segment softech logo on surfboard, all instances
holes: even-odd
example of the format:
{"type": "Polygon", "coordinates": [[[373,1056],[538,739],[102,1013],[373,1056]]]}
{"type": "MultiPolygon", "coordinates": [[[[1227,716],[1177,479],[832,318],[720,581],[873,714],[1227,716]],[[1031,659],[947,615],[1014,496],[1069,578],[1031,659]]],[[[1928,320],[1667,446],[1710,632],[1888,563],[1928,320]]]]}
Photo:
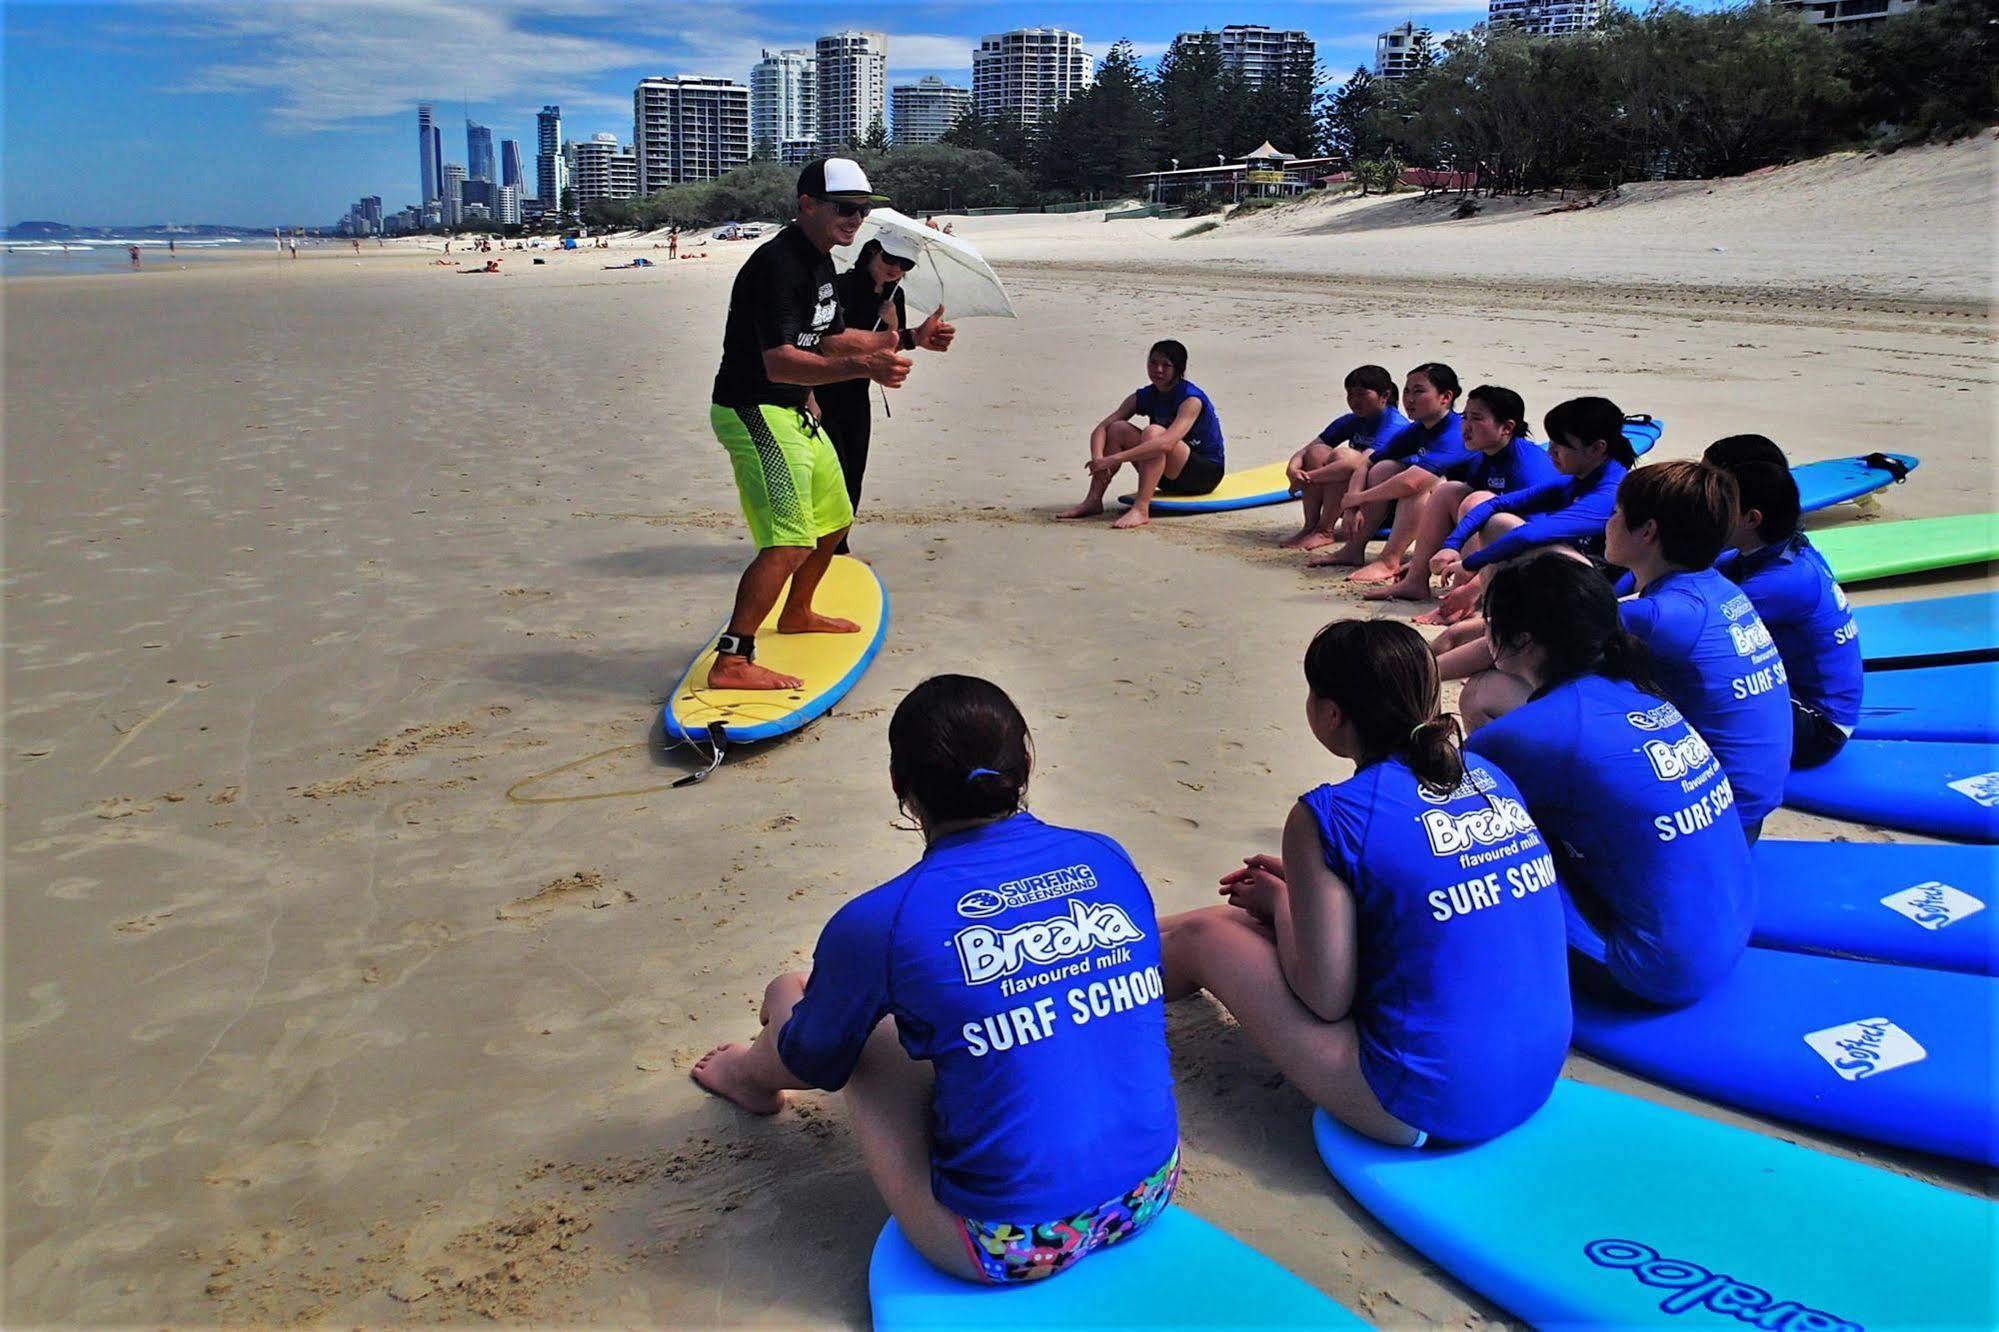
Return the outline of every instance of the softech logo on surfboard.
{"type": "Polygon", "coordinates": [[[1657,1307],[1672,1316],[1701,1310],[1726,1315],[1769,1332],[1863,1332],[1863,1325],[1778,1297],[1765,1290],[1691,1262],[1663,1257],[1651,1247],[1637,1241],[1605,1238],[1585,1244],[1583,1254],[1599,1267],[1629,1271],[1644,1286],[1668,1291],[1657,1307]]]}

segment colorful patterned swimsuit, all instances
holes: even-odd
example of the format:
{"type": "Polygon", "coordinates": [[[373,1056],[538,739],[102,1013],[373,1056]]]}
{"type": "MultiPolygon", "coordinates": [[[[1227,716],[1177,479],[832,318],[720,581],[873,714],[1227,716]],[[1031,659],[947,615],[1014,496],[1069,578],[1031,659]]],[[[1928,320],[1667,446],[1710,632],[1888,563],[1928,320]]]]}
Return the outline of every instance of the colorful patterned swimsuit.
{"type": "Polygon", "coordinates": [[[1180,1179],[1180,1154],[1177,1148],[1167,1162],[1128,1192],[1068,1218],[1040,1224],[977,1221],[962,1217],[959,1224],[968,1252],[980,1268],[986,1281],[995,1284],[1039,1280],[1061,1273],[1089,1253],[1110,1246],[1143,1229],[1170,1203],[1180,1179]]]}

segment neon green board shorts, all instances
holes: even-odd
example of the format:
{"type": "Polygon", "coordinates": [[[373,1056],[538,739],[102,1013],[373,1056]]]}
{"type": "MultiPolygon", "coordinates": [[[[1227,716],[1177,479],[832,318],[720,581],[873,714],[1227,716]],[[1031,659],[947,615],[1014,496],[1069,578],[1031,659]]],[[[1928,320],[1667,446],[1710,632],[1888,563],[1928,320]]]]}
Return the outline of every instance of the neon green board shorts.
{"type": "Polygon", "coordinates": [[[711,426],[730,457],[745,518],[757,548],[815,546],[820,539],[849,527],[855,519],[841,464],[823,429],[798,409],[767,404],[734,409],[711,403],[711,426]]]}

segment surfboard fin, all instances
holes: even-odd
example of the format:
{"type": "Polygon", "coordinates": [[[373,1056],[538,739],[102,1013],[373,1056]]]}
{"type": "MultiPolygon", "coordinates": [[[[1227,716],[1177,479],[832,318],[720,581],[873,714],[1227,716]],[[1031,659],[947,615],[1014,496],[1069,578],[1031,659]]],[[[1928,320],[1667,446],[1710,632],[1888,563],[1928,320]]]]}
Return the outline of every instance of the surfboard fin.
{"type": "MultiPolygon", "coordinates": [[[[672,782],[670,789],[677,789],[698,783],[704,780],[720,766],[726,753],[728,740],[724,724],[718,721],[709,723],[707,734],[710,750],[707,767],[698,772],[688,774],[672,782]]],[[[690,738],[689,742],[699,753],[700,743],[690,738]]]]}

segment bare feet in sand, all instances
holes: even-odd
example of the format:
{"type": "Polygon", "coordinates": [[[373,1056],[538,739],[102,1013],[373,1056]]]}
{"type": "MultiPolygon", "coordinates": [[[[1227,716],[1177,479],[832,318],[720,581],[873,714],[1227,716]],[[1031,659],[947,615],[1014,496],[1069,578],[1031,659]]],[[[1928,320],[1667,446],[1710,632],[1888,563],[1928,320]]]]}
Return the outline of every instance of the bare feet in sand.
{"type": "Polygon", "coordinates": [[[1361,585],[1388,582],[1399,578],[1401,571],[1400,564],[1378,559],[1355,570],[1348,575],[1348,581],[1361,585]]]}
{"type": "Polygon", "coordinates": [[[1144,508],[1134,507],[1129,509],[1110,525],[1117,530],[1130,530],[1149,524],[1149,514],[1144,508]]]}
{"type": "Polygon", "coordinates": [[[801,689],[803,681],[797,677],[779,673],[737,656],[718,656],[711,665],[707,680],[707,688],[714,689],[762,690],[776,691],[801,689]]]}
{"type": "Polygon", "coordinates": [[[859,633],[860,626],[851,620],[809,612],[797,614],[788,611],[780,616],[777,627],[779,633],[791,634],[812,633],[859,633]]]}
{"type": "Polygon", "coordinates": [[[695,1064],[689,1075],[698,1085],[751,1113],[764,1116],[775,1114],[784,1107],[785,1092],[769,1090],[757,1084],[751,1076],[747,1061],[750,1054],[750,1046],[732,1042],[717,1046],[695,1064]]]}
{"type": "Polygon", "coordinates": [[[1370,601],[1384,601],[1392,599],[1400,599],[1414,601],[1428,601],[1431,595],[1427,578],[1420,583],[1413,582],[1406,576],[1391,584],[1369,588],[1364,594],[1364,599],[1370,601]]]}
{"type": "Polygon", "coordinates": [[[1306,561],[1306,567],[1352,567],[1361,565],[1365,558],[1363,551],[1352,551],[1343,546],[1336,550],[1323,552],[1313,556],[1306,561]]]}
{"type": "Polygon", "coordinates": [[[1102,502],[1090,502],[1086,501],[1055,515],[1058,520],[1077,519],[1099,515],[1105,510],[1102,502]]]}
{"type": "Polygon", "coordinates": [[[1307,551],[1316,550],[1334,544],[1338,538],[1334,535],[1322,530],[1316,530],[1306,536],[1299,544],[1299,548],[1307,551]]]}
{"type": "Polygon", "coordinates": [[[1290,535],[1282,539],[1278,544],[1281,549],[1303,549],[1306,541],[1315,533],[1317,529],[1308,529],[1290,535]]]}

